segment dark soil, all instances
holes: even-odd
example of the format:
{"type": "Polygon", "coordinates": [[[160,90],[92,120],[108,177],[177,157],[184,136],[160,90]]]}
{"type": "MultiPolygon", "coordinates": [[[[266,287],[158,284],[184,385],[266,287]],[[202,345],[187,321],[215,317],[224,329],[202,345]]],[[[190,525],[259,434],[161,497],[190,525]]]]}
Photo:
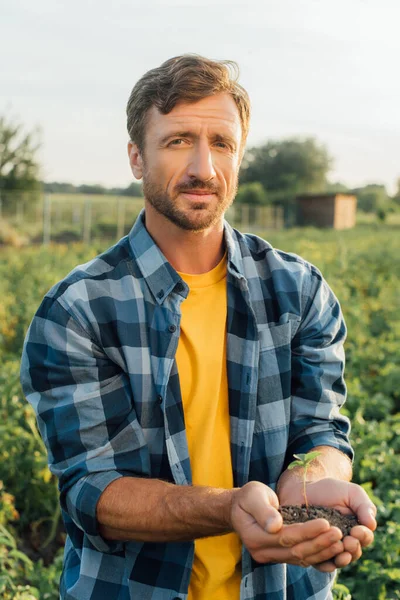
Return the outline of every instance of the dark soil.
{"type": "Polygon", "coordinates": [[[323,518],[329,521],[331,525],[339,528],[345,536],[349,535],[353,526],[360,524],[354,515],[344,515],[335,509],[319,506],[310,505],[307,509],[305,504],[298,506],[283,506],[279,508],[279,512],[281,513],[285,524],[301,523],[318,518],[323,518]]]}

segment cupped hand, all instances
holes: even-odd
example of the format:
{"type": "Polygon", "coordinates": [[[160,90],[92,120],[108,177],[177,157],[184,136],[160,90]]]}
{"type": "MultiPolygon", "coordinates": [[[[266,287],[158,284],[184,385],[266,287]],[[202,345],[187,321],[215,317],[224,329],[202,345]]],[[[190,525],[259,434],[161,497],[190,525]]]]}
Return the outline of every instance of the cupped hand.
{"type": "MultiPolygon", "coordinates": [[[[376,508],[362,487],[356,484],[332,478],[325,478],[307,484],[306,489],[308,503],[336,509],[343,514],[355,514],[360,524],[355,526],[351,530],[350,535],[343,538],[343,550],[335,556],[333,560],[325,561],[315,567],[322,571],[331,571],[335,568],[341,568],[360,558],[362,554],[362,549],[368,546],[373,542],[374,536],[373,532],[376,528],[376,508]]],[[[302,504],[304,500],[302,490],[303,486],[301,481],[288,480],[279,490],[279,498],[282,505],[295,504],[302,504]]]]}
{"type": "Polygon", "coordinates": [[[317,519],[306,523],[283,525],[282,517],[278,511],[279,503],[278,498],[271,488],[259,482],[250,482],[236,491],[232,499],[231,516],[232,526],[238,534],[254,560],[261,563],[288,563],[305,567],[323,564],[344,552],[344,548],[341,531],[335,527],[331,527],[325,519],[317,519]]]}

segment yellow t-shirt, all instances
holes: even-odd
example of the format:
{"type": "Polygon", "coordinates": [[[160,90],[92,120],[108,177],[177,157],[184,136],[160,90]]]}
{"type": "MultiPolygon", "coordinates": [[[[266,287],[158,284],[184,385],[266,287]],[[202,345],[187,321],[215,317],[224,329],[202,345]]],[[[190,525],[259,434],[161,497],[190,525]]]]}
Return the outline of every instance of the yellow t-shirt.
{"type": "MultiPolygon", "coordinates": [[[[181,332],[176,356],[180,381],[193,484],[225,488],[233,488],[233,478],[230,448],[230,427],[226,365],[226,327],[227,305],[226,282],[226,257],[210,272],[199,275],[179,273],[190,289],[188,297],[181,305],[182,309],[181,332]]],[[[190,583],[188,600],[239,600],[241,573],[241,540],[235,532],[226,535],[197,539],[195,543],[195,555],[190,583]]]]}

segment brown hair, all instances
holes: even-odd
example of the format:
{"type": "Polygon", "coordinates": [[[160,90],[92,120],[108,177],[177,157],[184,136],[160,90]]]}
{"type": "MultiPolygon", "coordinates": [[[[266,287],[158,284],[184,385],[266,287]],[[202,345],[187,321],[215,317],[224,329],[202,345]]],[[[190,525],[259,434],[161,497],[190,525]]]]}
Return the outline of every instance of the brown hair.
{"type": "Polygon", "coordinates": [[[215,61],[193,54],[186,54],[169,59],[159,67],[149,71],[137,82],[132,91],[127,104],[127,128],[131,141],[137,144],[139,150],[143,151],[144,145],[146,118],[148,110],[154,105],[162,114],[168,114],[178,102],[195,102],[207,97],[220,93],[229,93],[235,102],[239,113],[242,129],[242,149],[248,134],[250,114],[250,101],[246,90],[238,83],[239,71],[238,65],[233,61],[215,61]]]}

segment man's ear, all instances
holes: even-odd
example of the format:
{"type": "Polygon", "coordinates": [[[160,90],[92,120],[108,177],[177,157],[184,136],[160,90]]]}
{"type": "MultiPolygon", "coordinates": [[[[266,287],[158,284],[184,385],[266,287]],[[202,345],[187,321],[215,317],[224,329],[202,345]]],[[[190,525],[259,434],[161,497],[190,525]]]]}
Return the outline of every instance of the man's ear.
{"type": "Polygon", "coordinates": [[[130,140],[128,143],[128,152],[129,160],[131,168],[133,174],[136,179],[142,179],[143,173],[143,161],[142,156],[137,145],[130,140]]]}

